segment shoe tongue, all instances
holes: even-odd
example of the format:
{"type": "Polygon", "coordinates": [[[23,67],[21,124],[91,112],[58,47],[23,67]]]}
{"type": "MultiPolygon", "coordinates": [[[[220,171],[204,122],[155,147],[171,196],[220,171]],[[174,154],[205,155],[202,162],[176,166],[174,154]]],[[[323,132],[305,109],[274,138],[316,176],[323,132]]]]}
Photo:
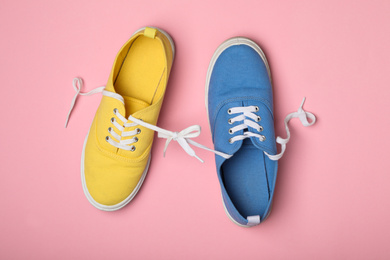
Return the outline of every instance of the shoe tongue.
{"type": "Polygon", "coordinates": [[[123,96],[125,105],[124,103],[126,113],[125,117],[127,118],[134,113],[143,109],[150,106],[151,105],[146,102],[132,97],[124,96],[123,96]]]}
{"type": "Polygon", "coordinates": [[[250,138],[246,138],[248,139],[244,139],[242,143],[242,145],[255,145],[257,147],[250,138]]]}

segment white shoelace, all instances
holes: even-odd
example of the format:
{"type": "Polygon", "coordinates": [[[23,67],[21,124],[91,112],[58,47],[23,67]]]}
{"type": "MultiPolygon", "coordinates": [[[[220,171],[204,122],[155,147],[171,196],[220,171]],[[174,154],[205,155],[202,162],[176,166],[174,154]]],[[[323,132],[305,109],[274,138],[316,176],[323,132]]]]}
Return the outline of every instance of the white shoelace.
{"type": "MultiPolygon", "coordinates": [[[[242,113],[234,118],[229,119],[229,124],[236,122],[243,121],[243,123],[229,129],[229,133],[233,134],[238,131],[246,129],[250,127],[258,131],[259,132],[263,132],[263,127],[257,123],[261,121],[261,117],[255,114],[259,109],[257,106],[250,106],[246,107],[234,107],[229,109],[228,112],[230,114],[235,114],[242,113]]],[[[266,152],[263,152],[272,160],[279,160],[283,155],[286,149],[286,145],[290,139],[290,133],[288,125],[289,121],[293,118],[299,118],[301,122],[305,127],[313,125],[316,121],[316,117],[312,113],[304,111],[303,106],[305,101],[304,97],[303,100],[297,112],[294,112],[287,115],[284,121],[287,134],[287,138],[277,137],[276,142],[281,145],[281,152],[275,155],[271,155],[266,152]],[[312,121],[308,123],[308,117],[312,121]]],[[[260,134],[245,131],[243,135],[238,135],[233,137],[229,139],[230,144],[231,143],[251,137],[257,137],[261,141],[265,141],[265,136],[260,134]]]]}
{"type": "Polygon", "coordinates": [[[105,86],[102,86],[94,89],[88,92],[81,92],[81,89],[83,85],[83,82],[81,78],[74,78],[73,81],[73,87],[76,92],[76,93],[72,100],[70,109],[67,116],[65,124],[65,128],[67,127],[70,116],[76,101],[79,95],[88,96],[104,91],[105,86]]]}
{"type": "MultiPolygon", "coordinates": [[[[177,141],[182,148],[191,156],[196,158],[203,163],[204,161],[196,155],[195,151],[191,148],[190,144],[205,150],[210,151],[222,157],[227,159],[232,156],[218,151],[216,151],[211,149],[196,142],[190,139],[200,135],[201,129],[200,125],[193,125],[179,132],[172,132],[147,123],[131,116],[127,119],[119,113],[117,109],[114,109],[114,114],[118,117],[122,124],[119,124],[114,117],[110,119],[112,124],[121,134],[120,135],[115,132],[111,126],[108,130],[109,132],[116,140],[113,139],[109,136],[106,137],[106,141],[118,148],[131,151],[135,151],[135,146],[131,144],[138,142],[138,139],[135,135],[139,134],[141,130],[139,128],[129,131],[125,131],[125,128],[139,125],[157,132],[159,138],[167,138],[164,150],[164,157],[168,146],[171,141],[177,141]],[[122,139],[122,137],[133,137],[129,139],[122,139]]],[[[102,92],[102,94],[116,99],[124,103],[123,97],[118,94],[104,90],[104,86],[92,90],[86,93],[81,92],[83,82],[81,78],[75,78],[73,81],[73,86],[76,92],[76,93],[72,100],[71,106],[66,119],[65,127],[67,126],[71,112],[78,96],[83,95],[87,96],[102,92]]]]}

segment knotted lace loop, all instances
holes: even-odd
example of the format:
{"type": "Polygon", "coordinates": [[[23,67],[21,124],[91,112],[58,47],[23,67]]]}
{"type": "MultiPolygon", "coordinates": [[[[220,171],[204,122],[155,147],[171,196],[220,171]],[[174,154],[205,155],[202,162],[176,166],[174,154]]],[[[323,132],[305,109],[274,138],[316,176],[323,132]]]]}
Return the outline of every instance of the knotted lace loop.
{"type": "MultiPolygon", "coordinates": [[[[126,128],[133,127],[139,125],[152,130],[158,132],[158,138],[167,138],[164,149],[164,157],[168,146],[171,141],[177,141],[182,148],[191,156],[196,158],[203,163],[203,160],[196,155],[195,151],[191,148],[190,144],[195,146],[215,153],[216,154],[225,158],[230,158],[230,155],[217,151],[215,151],[207,147],[197,143],[191,139],[199,136],[201,131],[200,125],[193,125],[179,132],[173,132],[166,130],[145,122],[132,116],[126,118],[119,113],[118,109],[114,109],[113,111],[116,116],[121,122],[119,124],[115,118],[111,118],[112,127],[109,127],[108,131],[109,135],[105,138],[108,143],[120,149],[131,151],[135,151],[135,144],[140,140],[135,136],[141,133],[141,129],[137,128],[130,131],[126,131],[126,128]],[[114,128],[121,133],[115,132],[114,128]],[[133,137],[131,138],[122,138],[124,137],[133,137]]],[[[81,92],[83,82],[81,78],[73,78],[73,88],[75,89],[76,93],[72,100],[71,106],[66,119],[65,127],[67,126],[72,110],[79,95],[89,96],[98,93],[102,92],[104,96],[116,99],[124,105],[124,100],[122,96],[114,92],[106,91],[104,86],[96,88],[86,93],[81,92]]]]}
{"type": "Polygon", "coordinates": [[[103,92],[105,86],[99,87],[92,90],[88,92],[81,92],[81,90],[83,86],[83,82],[81,78],[77,78],[77,77],[73,79],[73,87],[76,92],[72,100],[69,112],[68,112],[65,124],[65,128],[66,128],[72,111],[74,107],[76,101],[79,95],[88,96],[98,93],[103,92]]]}
{"type": "Polygon", "coordinates": [[[175,132],[169,131],[147,123],[139,119],[129,116],[129,120],[135,123],[157,132],[158,132],[158,137],[167,139],[165,144],[164,151],[164,157],[168,146],[171,141],[177,141],[186,153],[193,157],[197,158],[199,161],[204,162],[203,160],[196,155],[195,151],[191,148],[190,144],[195,146],[212,152],[227,159],[232,156],[218,151],[216,151],[211,149],[196,142],[190,139],[200,136],[201,128],[199,125],[194,125],[187,128],[179,132],[175,132]]]}
{"type": "MultiPolygon", "coordinates": [[[[249,127],[254,129],[258,132],[262,132],[264,128],[260,125],[261,117],[255,114],[255,112],[259,111],[259,108],[255,106],[250,106],[246,107],[235,107],[228,109],[228,114],[235,114],[239,113],[241,114],[233,118],[229,119],[229,124],[233,124],[235,122],[243,122],[229,129],[229,133],[233,134],[238,131],[248,129],[249,127]]],[[[271,155],[266,152],[263,152],[272,160],[279,160],[283,155],[286,149],[286,145],[290,139],[290,133],[288,125],[289,121],[293,118],[299,118],[302,124],[307,127],[313,125],[316,121],[316,117],[312,113],[304,111],[303,106],[305,101],[304,97],[303,100],[297,112],[294,112],[287,115],[284,121],[285,127],[287,134],[287,138],[284,139],[280,137],[276,137],[276,142],[281,145],[281,152],[275,155],[271,155]],[[309,118],[311,122],[308,121],[309,118]]],[[[248,131],[244,131],[243,135],[237,135],[229,139],[229,143],[233,143],[237,141],[252,137],[257,137],[262,142],[266,140],[266,136],[248,131]]]]}
{"type": "Polygon", "coordinates": [[[164,158],[168,146],[171,141],[177,141],[179,144],[189,155],[194,157],[203,162],[203,160],[198,157],[195,153],[195,152],[190,146],[187,141],[187,138],[192,138],[196,137],[200,135],[201,129],[199,125],[193,125],[179,132],[172,132],[168,133],[158,132],[158,137],[161,138],[165,138],[167,139],[165,145],[163,155],[164,153],[164,158]]]}
{"type": "Polygon", "coordinates": [[[294,118],[299,118],[303,126],[307,127],[312,125],[316,122],[316,118],[314,114],[307,112],[303,109],[303,107],[305,100],[305,96],[297,112],[294,112],[287,115],[284,121],[286,131],[287,135],[287,138],[281,138],[279,135],[275,141],[281,145],[281,151],[280,153],[275,155],[271,155],[266,152],[264,153],[272,160],[279,160],[283,155],[286,149],[286,144],[289,142],[290,138],[290,133],[288,125],[289,121],[294,118]],[[311,121],[310,123],[308,120],[309,118],[311,121]]]}

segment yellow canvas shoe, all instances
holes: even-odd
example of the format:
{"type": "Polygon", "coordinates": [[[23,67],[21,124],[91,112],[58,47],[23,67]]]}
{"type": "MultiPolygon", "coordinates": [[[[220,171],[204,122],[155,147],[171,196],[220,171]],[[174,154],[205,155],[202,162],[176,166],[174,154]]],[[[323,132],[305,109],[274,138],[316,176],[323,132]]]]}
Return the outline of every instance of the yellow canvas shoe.
{"type": "Polygon", "coordinates": [[[127,119],[130,115],[143,122],[155,125],[158,119],[174,57],[174,44],[170,36],[165,32],[159,29],[151,27],[147,27],[136,31],[120,50],[116,58],[106,86],[98,88],[88,93],[80,93],[82,81],[78,78],[74,79],[73,85],[77,93],[72,102],[72,109],[78,95],[90,95],[95,93],[102,92],[103,96],[85,141],[81,161],[81,174],[84,193],[91,204],[100,210],[111,211],[120,209],[132,200],[140,188],[147,173],[151,158],[150,154],[154,135],[154,131],[127,119]]]}
{"type": "Polygon", "coordinates": [[[72,110],[79,95],[90,95],[102,92],[103,97],[84,144],[81,161],[81,174],[84,193],[91,204],[100,210],[111,211],[120,209],[132,200],[140,188],[146,176],[150,162],[154,131],[158,133],[158,138],[167,138],[164,150],[164,154],[170,142],[175,141],[190,155],[203,162],[195,153],[190,144],[200,148],[205,149],[225,158],[229,158],[229,155],[212,150],[190,139],[200,135],[200,125],[191,126],[179,132],[174,132],[163,129],[156,126],[174,56],[174,45],[172,40],[166,32],[153,27],[147,27],[137,31],[118,53],[106,87],[100,87],[86,93],[81,92],[82,80],[76,77],[73,81],[73,86],[76,92],[69,111],[65,125],[66,128],[72,110]]]}

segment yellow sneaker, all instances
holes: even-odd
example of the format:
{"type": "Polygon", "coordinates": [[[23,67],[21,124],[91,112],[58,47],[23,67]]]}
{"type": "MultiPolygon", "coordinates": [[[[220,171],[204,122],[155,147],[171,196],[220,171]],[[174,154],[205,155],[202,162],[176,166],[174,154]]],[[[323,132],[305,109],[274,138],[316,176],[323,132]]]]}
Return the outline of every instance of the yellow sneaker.
{"type": "Polygon", "coordinates": [[[73,86],[76,92],[69,111],[65,125],[66,128],[72,110],[79,95],[91,95],[102,91],[103,97],[84,144],[81,162],[81,174],[84,193],[91,204],[100,210],[111,211],[120,209],[132,200],[140,188],[146,176],[150,162],[150,153],[154,135],[153,131],[158,132],[158,138],[167,138],[164,150],[164,154],[170,142],[175,141],[190,155],[203,162],[196,154],[191,145],[213,152],[227,159],[230,155],[215,151],[195,142],[190,139],[200,135],[200,125],[191,126],[179,132],[174,132],[163,129],[156,126],[174,56],[174,45],[172,40],[166,32],[153,27],[139,29],[122,48],[116,58],[113,68],[106,86],[100,87],[86,93],[81,92],[82,80],[76,77],[73,81],[73,86]]]}
{"type": "Polygon", "coordinates": [[[99,92],[103,92],[103,96],[84,144],[81,161],[81,174],[84,193],[91,204],[100,210],[111,211],[120,209],[132,200],[140,188],[147,173],[151,158],[150,154],[155,132],[147,127],[149,124],[154,126],[157,122],[173,61],[174,57],[174,44],[170,36],[162,30],[150,26],[136,31],[120,50],[116,58],[106,86],[98,88],[88,93],[80,93],[82,83],[81,79],[74,79],[73,85],[77,93],[73,99],[71,109],[68,114],[67,123],[72,109],[78,95],[89,95],[99,92]],[[145,123],[146,127],[127,119],[131,116],[145,123]]]}

